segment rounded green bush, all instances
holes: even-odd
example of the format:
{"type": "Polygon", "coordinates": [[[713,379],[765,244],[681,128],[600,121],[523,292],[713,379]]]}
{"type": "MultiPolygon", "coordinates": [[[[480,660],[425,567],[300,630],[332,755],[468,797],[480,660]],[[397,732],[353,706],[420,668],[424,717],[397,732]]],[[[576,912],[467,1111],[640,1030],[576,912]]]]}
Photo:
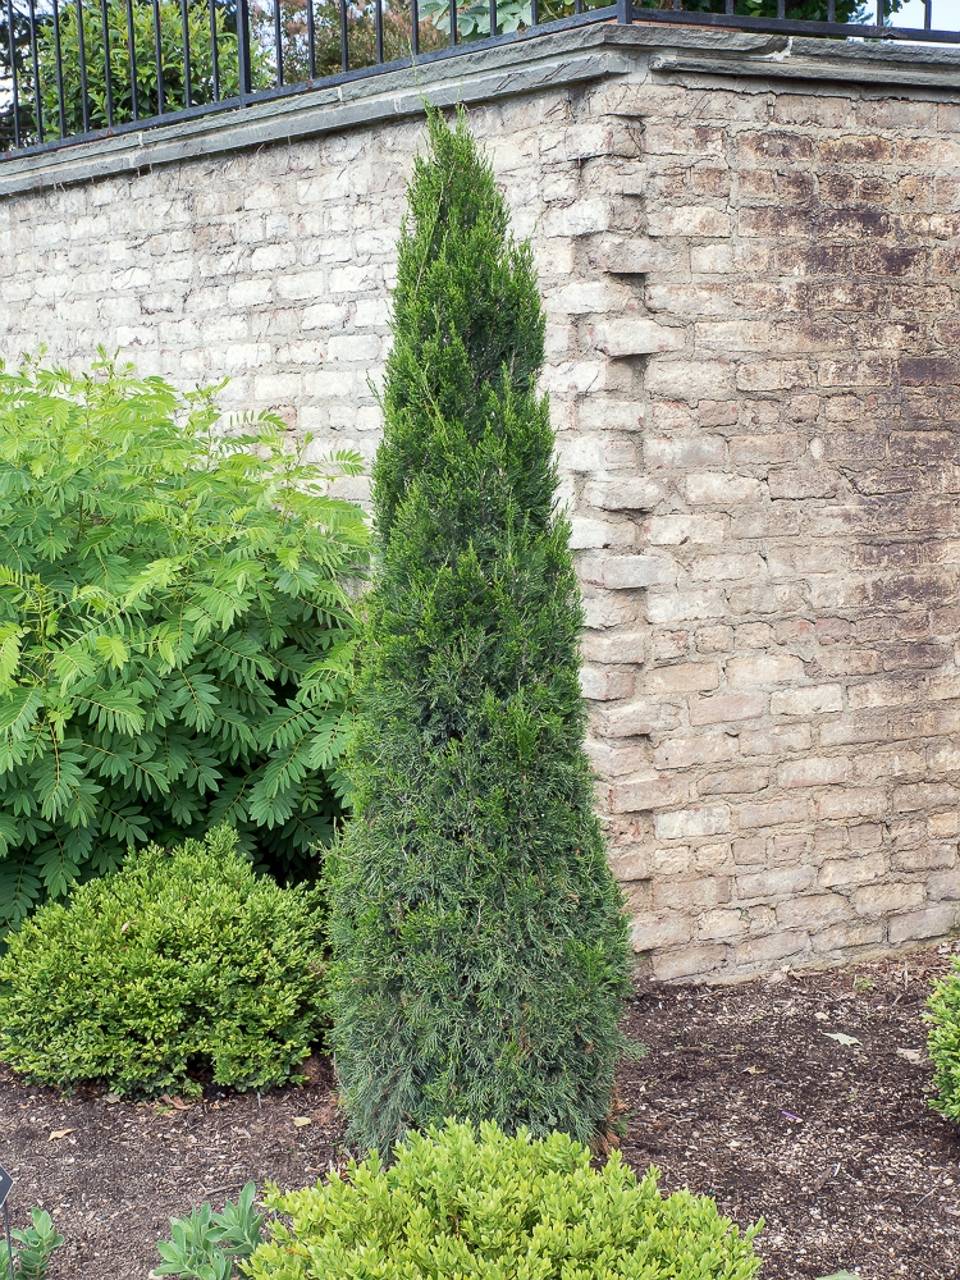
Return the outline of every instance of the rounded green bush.
{"type": "Polygon", "coordinates": [[[960,1123],[960,956],[953,956],[951,971],[935,984],[928,1002],[927,1020],[930,1025],[927,1049],[934,1066],[934,1082],[938,1095],[931,1099],[931,1106],[948,1119],[960,1123]]]}
{"type": "Polygon", "coordinates": [[[103,1080],[119,1095],[153,1095],[164,1091],[199,1092],[201,1078],[241,1089],[276,1085],[295,1078],[322,1027],[323,920],[317,888],[284,888],[257,874],[237,850],[234,831],[218,827],[202,841],[189,840],[169,853],[154,845],[132,855],[121,870],[77,887],[69,901],[45,904],[10,937],[9,951],[0,960],[0,1058],[33,1082],[66,1086],[82,1081],[103,1080]]]}
{"type": "Polygon", "coordinates": [[[246,1265],[251,1280],[401,1280],[457,1277],[464,1280],[750,1280],[761,1266],[752,1243],[761,1223],[742,1232],[720,1214],[713,1200],[683,1191],[664,1198],[658,1189],[655,1169],[639,1180],[615,1151],[602,1169],[593,1169],[588,1149],[561,1132],[534,1141],[525,1129],[512,1138],[492,1124],[447,1123],[422,1135],[412,1133],[395,1150],[395,1161],[386,1168],[375,1153],[311,1188],[267,1197],[269,1205],[287,1219],[270,1223],[271,1239],[257,1247],[246,1265]]]}

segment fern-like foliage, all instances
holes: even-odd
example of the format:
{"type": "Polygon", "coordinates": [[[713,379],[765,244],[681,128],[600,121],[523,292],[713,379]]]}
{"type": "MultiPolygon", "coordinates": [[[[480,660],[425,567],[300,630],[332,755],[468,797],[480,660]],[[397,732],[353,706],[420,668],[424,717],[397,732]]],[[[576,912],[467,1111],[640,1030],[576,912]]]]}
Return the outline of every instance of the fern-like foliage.
{"type": "Polygon", "coordinates": [[[343,806],[337,771],[354,641],[349,586],[365,567],[366,531],[358,508],[327,493],[332,475],[356,472],[360,459],[347,452],[315,465],[289,443],[283,422],[268,415],[222,423],[213,387],[182,395],[159,378],[142,378],[102,357],[86,377],[27,361],[16,371],[0,368],[0,932],[14,925],[43,897],[62,895],[73,882],[117,867],[128,847],[196,833],[223,820],[235,827],[248,854],[283,874],[303,872],[316,846],[330,838],[343,806]]]}

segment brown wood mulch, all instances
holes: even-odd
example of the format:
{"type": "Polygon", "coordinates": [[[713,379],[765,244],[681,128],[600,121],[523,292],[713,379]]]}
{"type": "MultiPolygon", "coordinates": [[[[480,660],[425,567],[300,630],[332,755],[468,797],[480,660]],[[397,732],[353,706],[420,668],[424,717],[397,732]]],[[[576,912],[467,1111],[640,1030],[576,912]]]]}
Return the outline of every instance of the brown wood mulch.
{"type": "MultiPolygon", "coordinates": [[[[943,946],[876,964],[722,988],[653,987],[639,992],[628,1016],[629,1033],[648,1047],[644,1059],[623,1065],[619,1090],[625,1128],[623,1152],[638,1169],[655,1162],[668,1189],[684,1185],[716,1196],[724,1212],[742,1223],[764,1216],[762,1280],[810,1280],[846,1269],[866,1280],[957,1280],[960,1275],[960,1133],[926,1107],[929,1078],[920,1013],[932,978],[947,969],[949,948],[943,946]]],[[[0,1066],[0,1160],[17,1178],[11,1201],[16,1224],[35,1202],[50,1210],[67,1243],[57,1257],[49,1280],[145,1280],[157,1259],[153,1244],[169,1220],[206,1198],[218,1205],[250,1179],[292,1186],[312,1181],[340,1158],[341,1123],[329,1074],[321,1065],[317,1084],[258,1096],[225,1096],[190,1105],[177,1100],[139,1105],[112,1101],[99,1089],[64,1098],[51,1090],[26,1087],[0,1066]]]]}

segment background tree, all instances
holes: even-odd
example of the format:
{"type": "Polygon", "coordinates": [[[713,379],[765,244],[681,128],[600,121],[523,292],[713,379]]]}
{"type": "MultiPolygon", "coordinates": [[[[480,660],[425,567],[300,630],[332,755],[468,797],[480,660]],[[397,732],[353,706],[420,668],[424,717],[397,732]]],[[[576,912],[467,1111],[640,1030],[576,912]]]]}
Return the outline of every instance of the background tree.
{"type": "MultiPolygon", "coordinates": [[[[109,127],[106,48],[108,43],[113,123],[133,121],[133,90],[126,0],[107,0],[106,42],[101,0],[82,0],[82,16],[89,127],[93,130],[109,127]]],[[[206,0],[188,0],[186,12],[190,55],[190,106],[202,106],[237,95],[240,87],[236,0],[217,0],[213,12],[216,41],[216,78],[211,40],[210,8],[206,0]]],[[[156,26],[152,0],[133,0],[130,11],[133,29],[137,118],[159,114],[156,26]]],[[[178,0],[160,0],[158,11],[164,110],[177,111],[187,105],[182,11],[178,0]]],[[[76,4],[61,4],[59,18],[61,61],[64,92],[64,133],[68,136],[84,132],[82,80],[80,70],[80,21],[76,4]]],[[[60,136],[56,38],[52,18],[44,0],[37,0],[38,61],[44,140],[60,136]]],[[[311,78],[307,36],[307,0],[280,0],[281,42],[284,84],[300,83],[311,78]]],[[[256,92],[278,83],[273,4],[266,0],[250,0],[251,86],[256,92]]],[[[318,78],[338,73],[342,67],[340,0],[314,0],[315,72],[318,78]]],[[[20,125],[27,142],[39,141],[27,15],[14,8],[15,53],[20,91],[20,125]]],[[[375,5],[350,2],[346,7],[349,65],[352,69],[376,63],[375,5]]],[[[408,57],[412,52],[411,5],[385,1],[382,20],[385,60],[408,57]]],[[[0,147],[13,146],[12,96],[0,104],[0,147]]],[[[427,19],[420,24],[420,47],[425,51],[439,46],[445,39],[427,19]]],[[[5,10],[0,5],[0,67],[8,58],[5,10]]]]}
{"type": "MultiPolygon", "coordinates": [[[[285,83],[292,84],[311,79],[307,18],[307,0],[280,0],[281,22],[281,45],[285,83]]],[[[317,78],[339,73],[342,69],[340,0],[313,0],[314,28],[314,67],[317,78]]],[[[350,0],[345,9],[349,70],[377,63],[376,6],[370,0],[350,0]]],[[[412,54],[412,7],[409,0],[384,0],[382,7],[382,29],[385,61],[407,58],[412,54]]],[[[272,83],[276,68],[274,16],[273,4],[260,0],[251,7],[251,21],[257,42],[265,50],[272,83]]],[[[427,18],[420,11],[419,46],[424,53],[446,44],[446,36],[427,18]]]]}
{"type": "Polygon", "coordinates": [[[385,1149],[405,1130],[450,1115],[591,1138],[607,1118],[627,969],[624,919],[593,807],[593,779],[582,748],[585,716],[579,685],[580,599],[568,545],[568,522],[555,508],[556,475],[547,403],[534,390],[543,355],[544,323],[529,246],[512,241],[504,202],[462,119],[452,132],[436,112],[429,117],[430,154],[416,162],[400,249],[392,347],[384,399],[385,431],[373,474],[380,569],[367,603],[357,736],[350,770],[356,814],[330,863],[333,1042],[355,1141],[385,1149]]]}
{"type": "MultiPolygon", "coordinates": [[[[133,78],[129,50],[128,16],[125,0],[107,0],[106,42],[100,0],[83,0],[82,15],[89,129],[95,130],[109,127],[106,45],[109,49],[110,84],[114,123],[133,121],[133,78]]],[[[217,4],[213,10],[216,36],[217,76],[215,84],[209,7],[205,0],[191,0],[186,9],[190,60],[190,106],[203,105],[238,94],[240,81],[234,5],[217,4]]],[[[130,10],[133,27],[137,119],[159,114],[160,104],[156,31],[153,4],[148,0],[134,0],[130,10]]],[[[182,11],[178,0],[160,0],[158,10],[164,111],[176,111],[187,105],[182,11]]],[[[66,136],[84,131],[83,97],[80,67],[80,22],[77,5],[62,6],[59,22],[66,136]]],[[[55,29],[47,17],[39,31],[38,58],[44,135],[47,140],[60,136],[55,29]]],[[[33,97],[33,75],[30,59],[26,56],[21,74],[22,115],[33,135],[37,134],[33,97]]],[[[269,72],[264,51],[255,43],[250,51],[253,83],[266,82],[269,72]]]]}

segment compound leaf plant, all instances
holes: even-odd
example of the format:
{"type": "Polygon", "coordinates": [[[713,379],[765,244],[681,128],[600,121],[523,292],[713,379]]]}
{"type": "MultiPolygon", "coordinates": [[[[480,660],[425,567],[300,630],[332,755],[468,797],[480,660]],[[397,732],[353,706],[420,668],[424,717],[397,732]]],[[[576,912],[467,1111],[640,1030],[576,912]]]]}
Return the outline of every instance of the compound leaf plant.
{"type": "Polygon", "coordinates": [[[28,362],[17,370],[0,370],[0,931],[17,923],[42,897],[62,895],[74,881],[116,868],[129,846],[197,834],[219,821],[233,824],[247,853],[282,875],[309,873],[316,844],[329,839],[343,807],[337,771],[355,639],[349,583],[364,567],[367,535],[359,509],[326,493],[329,474],[356,471],[360,461],[347,452],[315,465],[290,448],[283,422],[268,415],[240,420],[226,434],[212,389],[181,394],[164,382],[101,359],[87,376],[28,362]]]}
{"type": "Polygon", "coordinates": [[[409,1128],[420,1128],[449,1116],[592,1138],[608,1116],[627,963],[622,907],[593,808],[593,778],[582,747],[586,719],[579,684],[580,599],[568,544],[568,522],[556,505],[557,478],[547,403],[534,388],[543,358],[544,322],[529,245],[513,241],[503,199],[462,118],[452,130],[435,111],[429,118],[429,153],[415,162],[394,298],[394,341],[384,392],[385,433],[374,467],[374,502],[379,559],[374,583],[366,599],[356,729],[349,769],[356,813],[330,860],[332,1040],[355,1142],[385,1151],[409,1128]]]}

